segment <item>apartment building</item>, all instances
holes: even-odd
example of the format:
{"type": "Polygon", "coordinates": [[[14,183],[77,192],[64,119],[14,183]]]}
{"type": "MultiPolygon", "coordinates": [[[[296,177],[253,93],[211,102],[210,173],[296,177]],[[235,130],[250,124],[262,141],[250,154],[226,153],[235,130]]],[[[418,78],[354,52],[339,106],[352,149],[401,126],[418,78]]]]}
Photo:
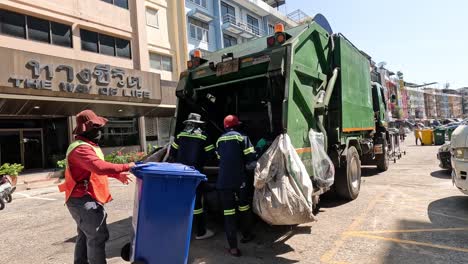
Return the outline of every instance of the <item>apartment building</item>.
{"type": "Polygon", "coordinates": [[[417,89],[407,88],[406,87],[406,92],[408,96],[408,106],[409,118],[412,119],[425,119],[426,117],[425,107],[424,96],[424,92],[417,89]]]}
{"type": "Polygon", "coordinates": [[[436,99],[436,90],[432,88],[424,88],[424,99],[425,107],[426,117],[430,119],[436,118],[438,117],[436,99]]]}
{"type": "MultiPolygon", "coordinates": [[[[188,51],[190,53],[195,49],[199,49],[205,52],[215,51],[224,48],[256,38],[274,33],[274,24],[281,22],[288,28],[297,26],[299,21],[290,18],[275,8],[286,3],[284,1],[240,0],[186,0],[188,51]]],[[[304,19],[303,15],[300,19],[304,19]]]]}
{"type": "Polygon", "coordinates": [[[184,0],[154,0],[150,1],[138,0],[36,0],[5,0],[0,2],[0,58],[3,62],[0,66],[0,163],[8,162],[23,163],[27,169],[54,167],[56,161],[63,158],[69,142],[73,139],[74,115],[85,109],[91,109],[108,118],[109,123],[104,133],[103,145],[105,152],[123,148],[127,150],[145,150],[148,141],[157,142],[168,137],[167,124],[175,109],[175,82],[187,59],[186,34],[184,8],[184,0]]]}
{"type": "Polygon", "coordinates": [[[454,118],[459,118],[463,116],[463,100],[458,90],[452,89],[443,89],[443,91],[442,92],[446,94],[448,99],[449,111],[449,117],[454,118]]]}

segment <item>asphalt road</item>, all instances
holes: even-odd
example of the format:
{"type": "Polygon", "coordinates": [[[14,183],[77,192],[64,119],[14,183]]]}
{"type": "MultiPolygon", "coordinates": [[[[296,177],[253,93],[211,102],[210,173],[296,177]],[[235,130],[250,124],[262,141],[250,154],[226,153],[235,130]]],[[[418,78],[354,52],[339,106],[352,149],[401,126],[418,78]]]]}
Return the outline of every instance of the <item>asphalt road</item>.
{"type": "MultiPolygon", "coordinates": [[[[332,197],[324,197],[317,222],[293,227],[271,227],[258,222],[255,227],[257,238],[255,242],[240,246],[244,256],[239,259],[228,256],[225,249],[226,244],[221,223],[211,216],[210,226],[218,232],[215,238],[204,241],[193,241],[190,250],[190,263],[205,264],[232,263],[276,263],[280,264],[299,263],[468,263],[468,197],[460,193],[452,184],[449,174],[439,169],[436,158],[437,146],[413,146],[414,140],[408,138],[407,155],[393,164],[387,172],[378,174],[375,168],[363,168],[361,192],[357,200],[345,203],[332,197]]],[[[36,264],[72,263],[75,232],[75,226],[63,202],[63,197],[53,187],[16,194],[13,202],[0,212],[1,263],[36,264]]],[[[133,201],[134,185],[124,186],[112,181],[112,190],[115,200],[107,206],[111,236],[107,250],[109,263],[125,263],[120,258],[120,249],[129,239],[133,201]]]]}

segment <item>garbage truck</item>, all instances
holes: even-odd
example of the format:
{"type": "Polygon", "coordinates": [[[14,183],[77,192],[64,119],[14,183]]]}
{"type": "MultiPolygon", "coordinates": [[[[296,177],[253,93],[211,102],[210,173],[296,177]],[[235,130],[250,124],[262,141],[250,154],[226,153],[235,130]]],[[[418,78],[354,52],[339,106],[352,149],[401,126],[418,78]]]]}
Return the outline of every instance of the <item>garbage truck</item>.
{"type": "Polygon", "coordinates": [[[386,171],[389,165],[387,154],[387,131],[385,125],[386,104],[383,89],[378,83],[371,82],[369,58],[343,35],[334,33],[323,15],[317,14],[311,22],[286,30],[279,23],[275,28],[274,34],[252,40],[211,53],[194,52],[187,64],[187,70],[181,73],[176,92],[178,100],[173,131],[177,133],[183,129],[183,122],[191,111],[199,113],[207,123],[206,128],[208,135],[215,140],[223,133],[223,119],[226,115],[233,114],[238,115],[244,125],[243,132],[248,135],[254,144],[261,139],[274,138],[282,134],[288,135],[295,150],[305,165],[313,181],[314,175],[311,161],[316,149],[312,149],[308,134],[311,129],[324,135],[323,147],[335,167],[334,185],[329,188],[314,187],[314,198],[333,188],[341,198],[352,200],[358,198],[361,182],[361,165],[375,165],[381,171],[386,171]]]}

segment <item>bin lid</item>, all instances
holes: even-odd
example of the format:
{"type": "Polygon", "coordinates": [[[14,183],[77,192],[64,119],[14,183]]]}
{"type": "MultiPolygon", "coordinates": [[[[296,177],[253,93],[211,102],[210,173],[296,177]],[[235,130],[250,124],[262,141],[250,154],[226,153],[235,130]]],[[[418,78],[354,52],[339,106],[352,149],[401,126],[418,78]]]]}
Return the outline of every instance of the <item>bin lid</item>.
{"type": "Polygon", "coordinates": [[[202,180],[206,180],[206,176],[200,173],[199,171],[192,167],[181,164],[175,163],[165,163],[153,162],[144,163],[138,164],[132,169],[132,173],[136,175],[134,176],[140,177],[144,175],[148,175],[153,177],[165,177],[163,178],[172,177],[195,178],[202,180]]]}

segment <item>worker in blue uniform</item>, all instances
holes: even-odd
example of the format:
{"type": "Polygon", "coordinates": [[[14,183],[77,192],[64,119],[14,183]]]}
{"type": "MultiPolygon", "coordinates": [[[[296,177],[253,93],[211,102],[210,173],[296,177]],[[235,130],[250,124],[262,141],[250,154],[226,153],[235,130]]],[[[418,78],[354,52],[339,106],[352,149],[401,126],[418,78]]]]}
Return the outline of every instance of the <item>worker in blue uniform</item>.
{"type": "Polygon", "coordinates": [[[241,253],[238,247],[236,219],[237,212],[240,218],[242,238],[240,243],[247,243],[255,238],[251,231],[252,225],[252,214],[250,206],[250,200],[247,186],[246,185],[246,166],[252,166],[255,161],[255,151],[254,147],[247,136],[243,135],[238,131],[241,124],[237,116],[231,115],[224,118],[224,127],[226,131],[217,141],[217,152],[219,160],[219,173],[216,187],[218,189],[224,213],[224,222],[226,235],[229,246],[229,253],[234,256],[239,257],[241,253]]]}
{"type": "MultiPolygon", "coordinates": [[[[201,172],[203,172],[203,168],[207,159],[210,155],[214,155],[215,148],[213,144],[211,144],[208,136],[202,128],[203,122],[200,115],[192,112],[188,117],[188,120],[184,121],[185,126],[184,130],[177,135],[171,146],[170,156],[173,161],[189,166],[192,166],[201,172]]],[[[194,212],[194,223],[196,235],[195,239],[200,240],[209,238],[214,236],[214,232],[206,228],[206,218],[203,203],[203,199],[204,195],[209,188],[208,184],[202,181],[197,188],[194,212]]]]}

